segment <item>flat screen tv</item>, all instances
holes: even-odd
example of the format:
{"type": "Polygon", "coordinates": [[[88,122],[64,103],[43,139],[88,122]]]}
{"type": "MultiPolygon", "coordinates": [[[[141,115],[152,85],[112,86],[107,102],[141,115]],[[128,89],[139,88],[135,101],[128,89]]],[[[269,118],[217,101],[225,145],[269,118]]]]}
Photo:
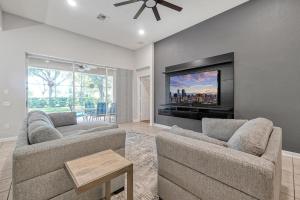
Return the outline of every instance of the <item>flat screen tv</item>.
{"type": "Polygon", "coordinates": [[[218,105],[220,96],[220,71],[216,70],[214,71],[197,72],[185,73],[181,73],[174,75],[170,75],[170,91],[169,96],[170,103],[175,104],[199,106],[204,105],[218,105]]]}

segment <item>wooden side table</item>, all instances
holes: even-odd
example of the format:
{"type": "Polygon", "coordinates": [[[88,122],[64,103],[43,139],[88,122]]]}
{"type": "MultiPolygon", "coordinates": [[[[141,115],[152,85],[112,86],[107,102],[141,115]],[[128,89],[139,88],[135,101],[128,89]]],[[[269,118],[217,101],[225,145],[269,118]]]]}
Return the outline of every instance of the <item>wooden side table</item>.
{"type": "Polygon", "coordinates": [[[111,180],[123,174],[127,173],[127,200],[133,200],[133,164],[129,161],[118,154],[111,150],[107,150],[101,152],[70,161],[65,163],[66,168],[75,184],[77,193],[84,192],[98,185],[105,183],[105,190],[106,200],[111,200],[111,180]]]}

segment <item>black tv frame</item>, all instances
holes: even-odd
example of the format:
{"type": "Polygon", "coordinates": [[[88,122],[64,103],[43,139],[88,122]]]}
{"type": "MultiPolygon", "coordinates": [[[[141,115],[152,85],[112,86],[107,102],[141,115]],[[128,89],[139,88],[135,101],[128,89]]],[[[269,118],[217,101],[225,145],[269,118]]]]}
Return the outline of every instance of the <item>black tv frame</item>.
{"type": "Polygon", "coordinates": [[[165,70],[164,74],[168,74],[181,71],[189,70],[206,67],[223,64],[229,63],[233,63],[234,61],[234,52],[232,52],[230,53],[224,54],[216,56],[205,58],[194,61],[189,62],[171,66],[166,67],[165,70]]]}
{"type": "MultiPolygon", "coordinates": [[[[221,105],[221,78],[221,72],[220,70],[218,80],[219,88],[218,95],[218,105],[208,104],[201,104],[201,106],[186,105],[182,105],[176,104],[178,105],[168,103],[161,105],[158,110],[158,114],[161,115],[177,117],[185,118],[200,119],[204,117],[225,118],[234,118],[234,100],[233,98],[231,106],[225,105],[221,105]]],[[[212,68],[220,66],[221,67],[227,65],[232,66],[234,75],[234,53],[232,52],[230,53],[224,54],[216,56],[205,58],[194,61],[166,67],[164,73],[167,77],[173,74],[187,73],[190,71],[210,71],[210,66],[212,71],[216,71],[212,68]]],[[[170,91],[168,87],[166,81],[166,91],[170,91]]],[[[234,95],[234,88],[232,88],[232,95],[234,95]]],[[[167,101],[169,102],[169,97],[167,101]]]]}

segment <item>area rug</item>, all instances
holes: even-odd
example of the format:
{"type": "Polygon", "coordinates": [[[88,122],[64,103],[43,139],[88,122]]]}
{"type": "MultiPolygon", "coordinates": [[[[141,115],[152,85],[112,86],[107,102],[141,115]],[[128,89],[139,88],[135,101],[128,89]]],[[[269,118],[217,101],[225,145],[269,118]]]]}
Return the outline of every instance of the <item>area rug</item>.
{"type": "MultiPolygon", "coordinates": [[[[126,144],[126,158],[134,163],[134,200],[158,200],[157,191],[157,169],[158,169],[156,148],[155,137],[143,134],[136,133],[131,131],[127,133],[126,144]]],[[[126,200],[126,191],[124,191],[112,197],[113,200],[126,200]]]]}

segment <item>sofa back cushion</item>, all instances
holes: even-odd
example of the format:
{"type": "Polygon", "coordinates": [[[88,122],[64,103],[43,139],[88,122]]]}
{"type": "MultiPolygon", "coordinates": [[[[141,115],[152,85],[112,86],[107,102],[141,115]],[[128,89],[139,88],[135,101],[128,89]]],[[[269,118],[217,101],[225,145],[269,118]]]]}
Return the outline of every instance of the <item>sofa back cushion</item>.
{"type": "Polygon", "coordinates": [[[49,114],[49,116],[51,119],[55,127],[59,127],[72,125],[76,125],[77,123],[77,121],[76,112],[63,112],[59,113],[53,113],[49,114]]]}
{"type": "Polygon", "coordinates": [[[62,138],[62,137],[61,133],[57,130],[56,130],[52,121],[48,115],[45,112],[41,111],[32,111],[28,113],[27,118],[27,135],[29,144],[34,144],[62,138]]]}
{"type": "Polygon", "coordinates": [[[239,128],[229,140],[227,144],[228,144],[228,147],[241,151],[252,154],[257,156],[261,156],[265,151],[269,140],[270,135],[273,129],[273,124],[270,120],[263,118],[257,118],[247,122],[239,128]]]}
{"type": "Polygon", "coordinates": [[[227,143],[210,137],[202,133],[196,132],[189,130],[184,129],[177,126],[173,126],[170,130],[170,132],[179,135],[195,139],[200,140],[211,143],[218,145],[225,146],[227,146],[227,143]]]}
{"type": "Polygon", "coordinates": [[[33,121],[32,123],[28,124],[28,139],[30,144],[35,144],[52,140],[60,139],[63,137],[61,133],[56,129],[52,126],[48,124],[48,123],[41,120],[40,121],[36,120],[38,121],[33,121]]]}
{"type": "Polygon", "coordinates": [[[53,124],[51,119],[50,118],[45,112],[41,111],[32,111],[28,113],[27,117],[27,121],[28,125],[36,121],[43,121],[49,125],[50,126],[54,127],[54,124],[53,124]]]}
{"type": "Polygon", "coordinates": [[[219,140],[226,141],[226,142],[230,139],[237,129],[239,129],[247,120],[226,119],[204,118],[203,118],[202,121],[202,132],[206,134],[208,136],[219,140]]]}

